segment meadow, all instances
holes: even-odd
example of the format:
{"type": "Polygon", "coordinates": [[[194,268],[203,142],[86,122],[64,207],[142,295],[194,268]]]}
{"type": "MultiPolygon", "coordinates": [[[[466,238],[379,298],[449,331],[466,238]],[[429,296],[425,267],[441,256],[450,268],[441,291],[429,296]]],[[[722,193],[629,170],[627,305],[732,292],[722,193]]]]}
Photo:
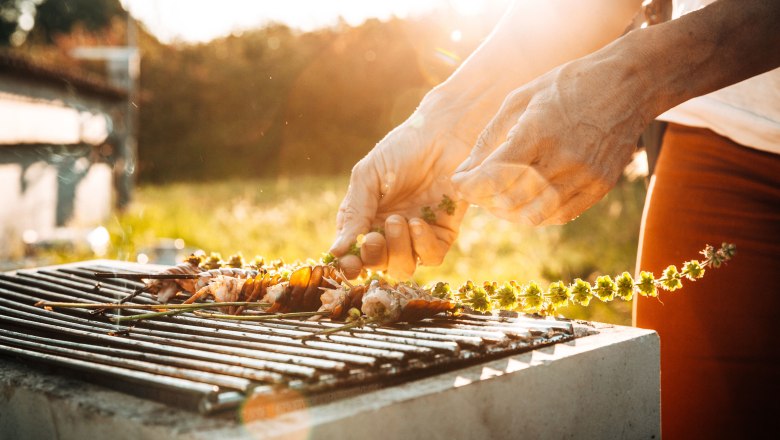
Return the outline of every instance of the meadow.
{"type": "MultiPolygon", "coordinates": [[[[129,209],[113,218],[105,225],[110,234],[111,244],[106,257],[122,260],[137,261],[139,254],[148,255],[154,262],[154,248],[162,241],[180,240],[179,258],[195,250],[220,253],[225,257],[239,252],[249,260],[259,254],[267,259],[281,258],[290,261],[318,258],[328,249],[335,234],[335,214],[349,180],[345,177],[303,177],[294,179],[265,179],[138,186],[129,209]]],[[[534,228],[519,226],[496,218],[478,208],[472,208],[464,219],[460,236],[440,267],[420,267],[414,279],[421,284],[442,280],[458,284],[470,279],[476,282],[487,280],[524,282],[535,280],[544,283],[560,280],[570,281],[577,277],[592,281],[599,275],[633,272],[641,212],[646,189],[643,180],[624,180],[598,204],[567,225],[534,228]]],[[[594,300],[588,308],[571,306],[560,312],[567,317],[630,325],[630,303],[615,301],[606,305],[594,300]]]]}

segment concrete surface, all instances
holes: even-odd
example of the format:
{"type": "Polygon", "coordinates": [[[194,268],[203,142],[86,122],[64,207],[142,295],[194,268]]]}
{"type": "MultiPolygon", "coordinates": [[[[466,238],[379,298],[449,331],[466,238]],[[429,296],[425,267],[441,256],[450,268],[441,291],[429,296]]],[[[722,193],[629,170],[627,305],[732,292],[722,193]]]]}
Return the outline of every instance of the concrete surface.
{"type": "Polygon", "coordinates": [[[15,361],[0,357],[0,439],[45,438],[73,439],[186,438],[214,439],[219,438],[260,439],[352,438],[501,439],[647,439],[660,438],[660,406],[659,341],[656,332],[628,327],[599,327],[599,333],[556,345],[411,382],[308,408],[302,408],[269,420],[255,420],[263,406],[250,401],[239,410],[239,421],[223,417],[205,417],[60,376],[53,372],[30,371],[15,361]]]}

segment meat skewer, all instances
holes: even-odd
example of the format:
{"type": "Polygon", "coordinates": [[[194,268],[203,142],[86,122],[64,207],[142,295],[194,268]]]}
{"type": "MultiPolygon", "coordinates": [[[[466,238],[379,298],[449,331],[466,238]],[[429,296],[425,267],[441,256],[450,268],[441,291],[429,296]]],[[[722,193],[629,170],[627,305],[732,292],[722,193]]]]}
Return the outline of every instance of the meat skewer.
{"type": "Polygon", "coordinates": [[[373,280],[364,296],[361,310],[367,317],[384,323],[401,322],[414,322],[430,317],[442,312],[452,311],[456,309],[456,303],[450,300],[433,296],[428,290],[413,284],[401,283],[394,287],[386,283],[381,283],[377,280],[373,280]]]}
{"type": "Polygon", "coordinates": [[[299,337],[299,339],[307,339],[317,336],[325,335],[373,323],[386,324],[397,322],[414,322],[433,316],[442,312],[454,312],[459,306],[448,298],[442,298],[432,295],[430,291],[413,284],[401,283],[394,287],[385,282],[373,279],[368,287],[362,286],[361,299],[362,305],[358,308],[347,309],[348,315],[354,315],[355,319],[343,326],[329,329],[299,337]]]}
{"type": "MultiPolygon", "coordinates": [[[[329,307],[324,309],[322,300],[323,289],[334,290],[332,286],[339,286],[346,279],[332,264],[301,265],[286,277],[280,272],[274,273],[269,272],[246,278],[238,278],[225,275],[220,275],[210,279],[208,283],[199,288],[185,303],[192,303],[204,297],[213,297],[216,302],[226,302],[241,301],[250,302],[259,300],[270,305],[266,312],[273,313],[306,312],[330,309],[331,316],[339,315],[346,311],[343,306],[336,307],[334,294],[326,295],[329,307]]],[[[363,293],[358,289],[350,294],[345,291],[337,297],[345,296],[337,304],[352,305],[363,293]]],[[[245,307],[228,307],[226,311],[230,314],[240,314],[245,307]]]]}
{"type": "Polygon", "coordinates": [[[256,276],[262,272],[254,269],[224,267],[205,270],[200,266],[200,257],[192,256],[181,263],[154,274],[118,273],[95,273],[96,278],[118,278],[147,280],[144,286],[136,290],[118,302],[123,303],[144,292],[152,294],[156,300],[162,303],[166,303],[181,291],[192,295],[205,286],[213,279],[222,276],[227,276],[232,278],[245,279],[256,276]]]}

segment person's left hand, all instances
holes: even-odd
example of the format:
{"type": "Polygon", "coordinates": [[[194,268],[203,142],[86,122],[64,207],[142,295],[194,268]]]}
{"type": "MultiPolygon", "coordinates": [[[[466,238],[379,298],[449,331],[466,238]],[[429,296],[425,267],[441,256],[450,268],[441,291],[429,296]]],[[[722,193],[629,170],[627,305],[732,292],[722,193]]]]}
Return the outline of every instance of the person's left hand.
{"type": "Polygon", "coordinates": [[[329,252],[339,258],[340,266],[349,280],[357,277],[363,268],[381,271],[394,278],[405,279],[410,278],[418,265],[439,265],[457,236],[460,223],[468,207],[467,203],[457,200],[450,178],[455,167],[467,156],[470,146],[456,135],[457,129],[448,123],[436,121],[433,117],[418,110],[417,114],[390,132],[353,168],[349,187],[340,207],[337,218],[337,237],[329,252]],[[360,234],[366,239],[361,245],[359,259],[347,253],[360,234]],[[450,199],[446,208],[440,206],[445,195],[450,199]],[[374,229],[384,229],[384,234],[370,232],[374,229]]]}

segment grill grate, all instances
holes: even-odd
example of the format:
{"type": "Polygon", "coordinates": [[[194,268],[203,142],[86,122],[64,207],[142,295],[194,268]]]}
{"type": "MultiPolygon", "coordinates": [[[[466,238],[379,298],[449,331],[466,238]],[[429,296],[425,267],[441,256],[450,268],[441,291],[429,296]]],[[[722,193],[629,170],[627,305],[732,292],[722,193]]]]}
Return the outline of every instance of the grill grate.
{"type": "MultiPolygon", "coordinates": [[[[572,322],[522,316],[509,318],[469,315],[453,318],[435,318],[412,324],[352,329],[303,341],[293,337],[341,325],[327,321],[313,322],[285,319],[257,322],[234,322],[196,317],[190,313],[139,322],[131,326],[112,324],[108,318],[119,315],[139,313],[138,308],[97,315],[85,309],[44,310],[33,305],[39,301],[88,302],[104,303],[118,300],[140,286],[139,282],[117,279],[96,279],[93,273],[109,271],[142,271],[143,267],[129,263],[98,261],[0,275],[0,355],[24,359],[30,363],[60,367],[86,380],[130,393],[203,413],[211,413],[236,407],[249,397],[273,400],[281,408],[295,408],[294,400],[321,401],[360,392],[368,387],[380,387],[572,339],[576,336],[572,322]]],[[[154,304],[153,297],[143,293],[133,300],[133,304],[154,304]]]]}

